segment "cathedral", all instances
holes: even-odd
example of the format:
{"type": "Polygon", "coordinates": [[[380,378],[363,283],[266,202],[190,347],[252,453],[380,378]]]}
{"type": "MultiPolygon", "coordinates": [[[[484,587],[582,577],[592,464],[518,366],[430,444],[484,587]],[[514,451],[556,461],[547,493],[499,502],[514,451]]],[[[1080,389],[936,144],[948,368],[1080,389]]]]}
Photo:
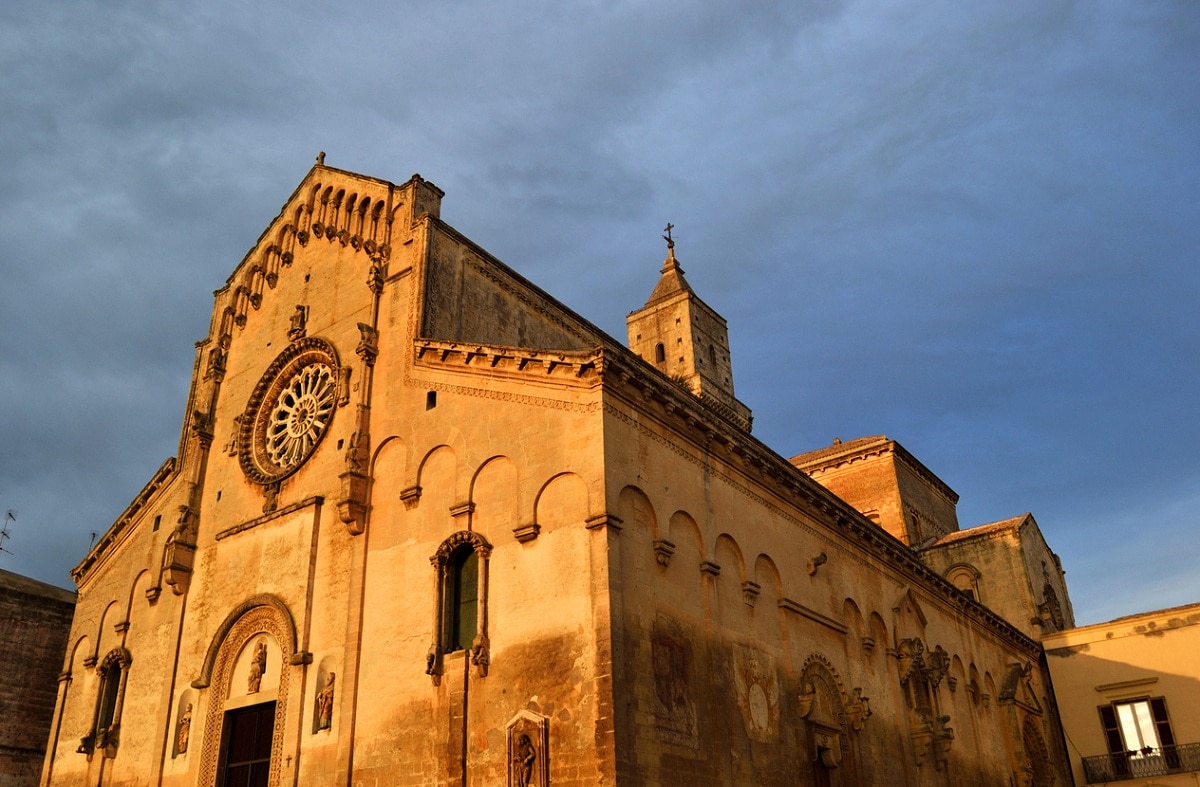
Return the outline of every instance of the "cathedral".
{"type": "Polygon", "coordinates": [[[326,166],[323,154],[216,295],[208,334],[199,342],[179,445],[72,573],[79,590],[41,782],[45,785],[465,785],[519,787],[622,785],[1069,786],[1072,777],[1039,637],[1073,624],[1061,568],[1030,514],[960,530],[954,491],[894,440],[879,436],[841,442],[787,459],[751,435],[752,412],[735,394],[726,322],[689,284],[668,233],[666,259],[645,303],[627,316],[628,343],[609,337],[441,220],[441,190],[417,175],[400,185],[326,166]]]}

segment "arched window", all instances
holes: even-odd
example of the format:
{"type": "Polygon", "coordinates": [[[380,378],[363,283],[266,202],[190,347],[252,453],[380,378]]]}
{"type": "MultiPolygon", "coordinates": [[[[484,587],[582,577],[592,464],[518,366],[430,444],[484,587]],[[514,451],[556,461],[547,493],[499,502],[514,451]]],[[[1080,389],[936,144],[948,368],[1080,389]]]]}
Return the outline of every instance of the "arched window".
{"type": "Polygon", "coordinates": [[[447,584],[448,598],[444,618],[447,630],[443,640],[443,650],[447,653],[471,648],[477,632],[479,588],[479,559],[475,548],[470,545],[463,545],[456,550],[447,569],[447,584]]]}
{"type": "Polygon", "coordinates": [[[973,600],[980,601],[979,584],[980,574],[974,567],[968,564],[957,564],[946,571],[945,576],[954,586],[973,600]]]}
{"type": "Polygon", "coordinates": [[[109,652],[97,669],[100,681],[91,731],[81,741],[78,751],[87,755],[89,760],[96,749],[102,750],[105,757],[112,758],[116,756],[119,739],[121,713],[128,671],[131,661],[130,652],[122,647],[109,652]]]}
{"type": "Polygon", "coordinates": [[[655,360],[657,363],[661,363],[665,362],[665,348],[662,342],[655,344],[655,360]]]}
{"type": "Polygon", "coordinates": [[[490,544],[478,534],[470,531],[460,531],[452,535],[441,544],[431,560],[435,570],[435,603],[434,640],[427,655],[427,672],[437,685],[443,670],[443,656],[464,650],[481,677],[486,676],[490,659],[488,629],[488,564],[491,548],[490,544]]]}

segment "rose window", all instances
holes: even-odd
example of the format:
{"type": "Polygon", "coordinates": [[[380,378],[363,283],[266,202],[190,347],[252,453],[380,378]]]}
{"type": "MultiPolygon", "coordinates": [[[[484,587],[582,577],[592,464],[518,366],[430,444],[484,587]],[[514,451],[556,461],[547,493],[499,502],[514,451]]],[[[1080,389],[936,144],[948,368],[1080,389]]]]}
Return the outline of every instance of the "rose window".
{"type": "Polygon", "coordinates": [[[334,408],[336,387],[332,371],[326,364],[313,364],[302,369],[285,385],[269,415],[264,449],[268,457],[278,466],[288,469],[297,465],[312,451],[328,424],[334,408]]]}
{"type": "Polygon", "coordinates": [[[257,483],[270,484],[279,481],[297,470],[315,451],[328,430],[338,405],[339,377],[337,359],[332,346],[322,340],[311,337],[294,343],[275,360],[261,378],[247,404],[239,435],[239,458],[244,472],[257,483]]]}

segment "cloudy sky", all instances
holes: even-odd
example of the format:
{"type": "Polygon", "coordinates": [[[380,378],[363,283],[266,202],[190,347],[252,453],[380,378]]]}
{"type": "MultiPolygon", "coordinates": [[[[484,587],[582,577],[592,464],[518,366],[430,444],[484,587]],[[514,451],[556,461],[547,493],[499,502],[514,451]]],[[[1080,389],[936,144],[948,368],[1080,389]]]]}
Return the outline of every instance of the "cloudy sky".
{"type": "Polygon", "coordinates": [[[1200,600],[1200,459],[1198,426],[1200,270],[1200,6],[1193,0],[1009,0],[985,3],[938,0],[759,2],[383,2],[337,3],[35,2],[0,1],[0,186],[0,511],[15,511],[0,567],[59,584],[177,445],[196,341],[206,334],[214,289],[218,289],[323,149],[330,165],[400,182],[416,171],[446,190],[442,217],[613,336],[624,337],[624,317],[650,294],[664,253],[660,230],[673,221],[679,257],[697,291],[729,320],[737,393],[755,412],[755,433],[783,456],[881,432],[901,442],[959,493],[964,527],[1032,511],[1066,567],[1079,622],[1200,600]]]}

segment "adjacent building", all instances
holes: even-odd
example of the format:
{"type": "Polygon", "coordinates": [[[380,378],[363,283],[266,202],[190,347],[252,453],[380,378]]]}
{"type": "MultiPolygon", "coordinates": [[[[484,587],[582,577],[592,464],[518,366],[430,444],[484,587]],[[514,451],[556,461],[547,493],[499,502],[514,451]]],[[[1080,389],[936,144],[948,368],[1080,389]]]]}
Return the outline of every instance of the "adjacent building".
{"type": "Polygon", "coordinates": [[[79,593],[42,783],[124,785],[645,785],[1067,785],[1071,779],[1035,619],[1068,626],[1070,607],[1057,563],[1027,517],[1000,541],[959,538],[952,491],[892,441],[876,437],[791,463],[750,434],[751,410],[735,396],[727,326],[686,280],[672,242],[648,301],[628,316],[628,346],[604,334],[441,220],[442,191],[417,175],[399,185],[326,166],[321,157],[216,295],[209,333],[199,342],[177,457],[167,460],[74,571],[79,593]],[[1022,551],[1021,600],[1001,606],[1006,569],[985,546],[1022,551]],[[835,481],[834,460],[870,466],[878,483],[858,494],[835,481]],[[839,454],[869,448],[875,458],[839,454]],[[963,565],[977,584],[963,587],[963,565]]]}
{"type": "Polygon", "coordinates": [[[75,593],[0,569],[0,787],[32,787],[37,784],[46,752],[46,741],[54,713],[60,665],[71,628],[75,599],[75,593]]]}
{"type": "Polygon", "coordinates": [[[1133,615],[1111,621],[1053,633],[1043,639],[1070,749],[1072,770],[1077,785],[1120,782],[1141,787],[1195,787],[1200,781],[1200,679],[1200,603],[1133,615]]]}

